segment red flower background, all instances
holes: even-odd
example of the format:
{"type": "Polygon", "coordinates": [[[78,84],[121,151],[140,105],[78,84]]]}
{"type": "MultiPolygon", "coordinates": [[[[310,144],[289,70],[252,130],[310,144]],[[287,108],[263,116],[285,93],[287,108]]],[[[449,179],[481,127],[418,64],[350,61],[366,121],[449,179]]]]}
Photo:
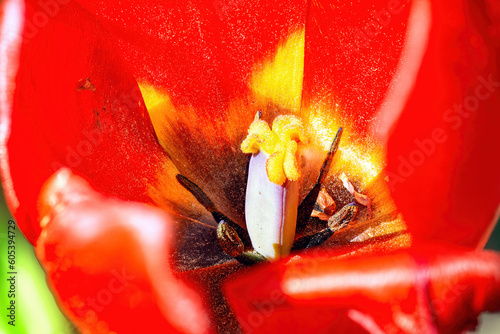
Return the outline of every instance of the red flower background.
{"type": "MultiPolygon", "coordinates": [[[[498,50],[500,42],[500,8],[495,1],[412,1],[337,2],[191,1],[180,3],[143,2],[135,3],[54,0],[45,2],[10,0],[3,2],[0,36],[0,60],[1,164],[3,185],[9,206],[24,234],[33,244],[61,308],[83,332],[234,332],[238,326],[246,332],[361,332],[454,333],[473,328],[479,312],[500,310],[500,254],[482,250],[497,218],[500,195],[500,146],[497,137],[500,78],[498,50]],[[351,228],[317,251],[254,268],[244,268],[223,256],[217,246],[211,217],[174,178],[180,171],[204,189],[224,214],[242,225],[247,157],[237,150],[257,109],[270,119],[280,113],[295,113],[303,119],[319,150],[339,124],[346,127],[348,134],[343,151],[326,183],[334,190],[339,173],[346,172],[373,200],[375,218],[358,227],[351,228]],[[348,162],[347,147],[354,147],[374,161],[387,164],[384,171],[369,179],[355,174],[363,171],[362,156],[348,162]]],[[[305,184],[311,183],[313,164],[305,169],[305,184]]]]}

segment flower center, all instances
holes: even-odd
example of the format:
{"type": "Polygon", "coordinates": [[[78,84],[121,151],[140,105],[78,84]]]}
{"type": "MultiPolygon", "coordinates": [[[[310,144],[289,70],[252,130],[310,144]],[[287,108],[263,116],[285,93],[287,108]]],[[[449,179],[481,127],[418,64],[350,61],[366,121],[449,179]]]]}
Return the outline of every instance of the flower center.
{"type": "MultiPolygon", "coordinates": [[[[181,186],[188,190],[212,215],[218,225],[217,236],[224,251],[244,263],[252,263],[262,259],[275,260],[285,257],[292,251],[313,247],[327,240],[329,244],[363,241],[384,235],[398,233],[405,230],[404,221],[395,209],[383,171],[383,148],[369,137],[359,138],[355,128],[349,119],[341,118],[345,132],[337,131],[340,125],[334,111],[323,111],[322,105],[300,112],[307,117],[307,125],[300,117],[289,115],[278,115],[271,124],[261,120],[259,112],[249,128],[248,135],[241,145],[242,152],[251,153],[248,169],[245,198],[245,220],[246,230],[234,222],[218,208],[218,201],[212,201],[202,189],[179,175],[178,180],[181,186]],[[342,135],[342,147],[334,154],[342,135]],[[333,197],[325,200],[326,195],[333,197]]],[[[187,152],[173,149],[173,155],[180,154],[179,161],[184,161],[191,151],[186,142],[191,139],[178,132],[165,118],[174,117],[176,109],[167,93],[143,82],[140,87],[158,137],[163,146],[172,150],[177,144],[187,152]],[[181,138],[180,142],[175,140],[174,133],[181,138]]],[[[160,189],[151,188],[161,207],[166,205],[165,198],[175,197],[175,191],[170,187],[160,189]]],[[[212,132],[197,128],[206,137],[213,136],[212,132]]],[[[175,167],[166,167],[167,173],[176,173],[175,167]]],[[[198,121],[197,116],[193,116],[186,124],[198,121]]],[[[408,244],[411,240],[406,239],[402,243],[408,244]]]]}
{"type": "Polygon", "coordinates": [[[251,153],[256,154],[263,151],[267,156],[266,167],[267,175],[270,181],[278,185],[283,185],[287,179],[291,181],[297,181],[300,177],[299,163],[296,155],[299,143],[308,143],[309,139],[305,132],[302,122],[298,117],[290,115],[281,115],[275,118],[272,125],[272,131],[266,121],[260,119],[260,113],[257,114],[248,131],[248,135],[241,145],[241,149],[243,153],[251,153]]]}

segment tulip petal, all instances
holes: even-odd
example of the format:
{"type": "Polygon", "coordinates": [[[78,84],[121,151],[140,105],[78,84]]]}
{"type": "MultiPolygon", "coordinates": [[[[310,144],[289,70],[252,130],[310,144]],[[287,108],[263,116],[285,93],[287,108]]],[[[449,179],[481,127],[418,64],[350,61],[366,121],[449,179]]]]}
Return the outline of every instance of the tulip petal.
{"type": "Polygon", "coordinates": [[[204,310],[203,302],[197,293],[186,286],[173,276],[169,262],[174,237],[173,222],[162,210],[142,204],[111,199],[105,197],[94,190],[81,178],[63,168],[49,179],[42,192],[39,202],[43,228],[36,247],[36,252],[47,274],[48,280],[62,308],[83,333],[92,332],[129,333],[165,331],[171,333],[206,333],[210,331],[209,317],[204,310]]]}
{"type": "Polygon", "coordinates": [[[406,26],[409,10],[408,1],[310,1],[306,26],[306,31],[302,114],[315,130],[331,140],[338,126],[346,128],[348,132],[354,131],[357,137],[365,134],[385,96],[400,57],[406,32],[406,26]]]}
{"type": "MultiPolygon", "coordinates": [[[[343,136],[329,175],[326,179],[325,184],[337,183],[340,175],[345,174],[352,182],[357,183],[357,192],[363,192],[375,182],[384,183],[384,152],[380,144],[369,131],[378,110],[381,105],[402,54],[410,6],[407,1],[310,1],[306,26],[303,91],[301,112],[312,143],[326,152],[339,127],[344,129],[343,136]]],[[[309,174],[305,172],[306,188],[309,174]]]]}
{"type": "Polygon", "coordinates": [[[406,333],[455,333],[473,329],[477,323],[477,316],[481,311],[500,311],[500,254],[492,252],[475,252],[446,248],[430,247],[411,251],[374,256],[335,258],[335,253],[330,257],[304,257],[299,260],[265,267],[228,283],[226,289],[231,305],[246,333],[292,332],[318,332],[381,333],[391,332],[406,333]]]}
{"type": "MultiPolygon", "coordinates": [[[[155,1],[136,3],[81,1],[112,34],[139,82],[159,139],[180,172],[199,185],[227,216],[242,225],[247,158],[238,149],[257,110],[262,110],[264,119],[271,120],[279,113],[297,113],[303,116],[316,145],[327,151],[338,125],[349,125],[349,145],[357,139],[356,147],[347,147],[343,156],[352,165],[366,165],[380,172],[379,147],[374,143],[361,143],[356,134],[364,133],[383,97],[400,57],[409,5],[397,2],[347,2],[331,3],[296,1],[267,2],[263,1],[208,1],[166,3],[155,1]],[[362,150],[374,152],[367,157],[362,150]],[[152,10],[159,15],[150,15],[152,10]]],[[[318,167],[312,162],[307,165],[301,195],[303,199],[318,167]]],[[[320,156],[311,160],[322,161],[320,156]]]]}
{"type": "Polygon", "coordinates": [[[239,147],[257,110],[262,110],[266,120],[271,121],[278,112],[300,107],[302,80],[303,47],[306,4],[305,0],[271,1],[224,1],[203,0],[182,2],[145,1],[140,3],[109,1],[81,1],[102,23],[116,39],[120,52],[124,55],[144,93],[154,101],[148,108],[159,139],[180,172],[201,187],[224,214],[239,224],[244,225],[244,208],[246,173],[248,157],[240,152],[239,147]]]}
{"type": "Polygon", "coordinates": [[[382,135],[387,142],[389,183],[396,203],[416,240],[440,240],[473,248],[484,246],[498,216],[500,201],[500,160],[496,158],[500,155],[500,142],[497,137],[500,115],[498,111],[500,107],[500,21],[498,1],[455,1],[449,4],[419,1],[426,8],[415,22],[416,34],[410,34],[407,42],[408,58],[420,61],[414,71],[415,63],[403,62],[393,84],[394,91],[405,86],[408,92],[400,91],[389,96],[385,104],[393,107],[382,114],[380,122],[384,125],[382,135]],[[411,55],[422,52],[421,60],[411,55]],[[425,22],[429,22],[429,28],[421,30],[425,22]],[[401,96],[408,96],[402,103],[401,96]]]}
{"type": "Polygon", "coordinates": [[[119,1],[109,1],[105,3],[89,0],[79,1],[101,21],[119,42],[119,47],[133,69],[134,74],[139,82],[146,82],[157,88],[165,88],[175,107],[187,106],[195,109],[200,115],[219,117],[223,120],[228,116],[220,113],[228,109],[231,99],[240,95],[245,96],[248,92],[249,76],[257,63],[273,56],[279,43],[285,41],[289,34],[303,28],[305,16],[306,2],[289,0],[280,2],[252,1],[218,1],[206,0],[182,2],[167,2],[152,0],[135,3],[126,3],[119,1]],[[150,15],[153,10],[158,15],[150,15]]]}
{"type": "Polygon", "coordinates": [[[11,209],[29,240],[33,243],[40,232],[36,203],[41,186],[50,175],[61,167],[68,167],[85,178],[103,194],[129,200],[151,203],[170,209],[175,206],[177,212],[199,220],[212,222],[210,216],[175,180],[177,171],[158,142],[138,86],[116,48],[109,34],[90,13],[74,2],[55,4],[50,11],[44,2],[28,2],[25,9],[22,1],[8,0],[2,4],[2,37],[1,41],[2,61],[0,86],[2,127],[2,175],[11,209]],[[167,186],[170,192],[163,191],[167,186]]]}

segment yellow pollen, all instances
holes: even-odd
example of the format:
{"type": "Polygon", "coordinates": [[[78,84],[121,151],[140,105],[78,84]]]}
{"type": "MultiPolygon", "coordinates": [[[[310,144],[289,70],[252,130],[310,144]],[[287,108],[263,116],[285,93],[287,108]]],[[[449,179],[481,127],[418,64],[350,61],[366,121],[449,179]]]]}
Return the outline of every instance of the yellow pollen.
{"type": "Polygon", "coordinates": [[[290,115],[280,115],[273,120],[272,131],[267,122],[256,118],[249,128],[248,135],[241,145],[241,150],[245,153],[257,153],[263,150],[268,156],[266,167],[267,175],[270,181],[279,185],[283,185],[287,179],[294,182],[300,178],[299,164],[297,160],[297,151],[300,143],[308,143],[309,139],[305,132],[302,122],[298,117],[290,115]]]}

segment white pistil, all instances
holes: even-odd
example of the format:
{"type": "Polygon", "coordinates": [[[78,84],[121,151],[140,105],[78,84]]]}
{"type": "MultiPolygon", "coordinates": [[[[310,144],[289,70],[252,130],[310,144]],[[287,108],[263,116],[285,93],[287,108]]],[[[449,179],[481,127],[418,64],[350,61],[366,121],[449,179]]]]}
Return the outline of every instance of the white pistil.
{"type": "Polygon", "coordinates": [[[246,193],[245,212],[245,217],[248,231],[253,246],[256,251],[270,260],[277,260],[288,255],[294,242],[297,214],[299,190],[299,181],[292,181],[288,180],[282,185],[275,184],[269,180],[266,170],[266,162],[269,155],[262,150],[258,153],[253,155],[250,160],[246,193]]]}

